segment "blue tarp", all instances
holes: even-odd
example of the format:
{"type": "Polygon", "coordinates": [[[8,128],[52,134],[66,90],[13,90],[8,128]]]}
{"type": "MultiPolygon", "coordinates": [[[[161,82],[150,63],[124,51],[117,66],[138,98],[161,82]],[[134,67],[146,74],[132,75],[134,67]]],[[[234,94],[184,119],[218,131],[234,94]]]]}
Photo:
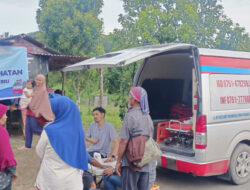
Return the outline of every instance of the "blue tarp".
{"type": "Polygon", "coordinates": [[[29,77],[28,76],[27,52],[26,48],[22,47],[18,47],[0,46],[0,100],[16,98],[14,97],[20,97],[25,84],[29,77]]]}

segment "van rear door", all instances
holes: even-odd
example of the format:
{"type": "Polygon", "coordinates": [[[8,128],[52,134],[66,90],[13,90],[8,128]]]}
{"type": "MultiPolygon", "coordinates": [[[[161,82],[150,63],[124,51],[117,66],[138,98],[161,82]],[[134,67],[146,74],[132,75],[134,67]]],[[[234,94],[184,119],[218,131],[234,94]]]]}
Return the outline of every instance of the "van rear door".
{"type": "Polygon", "coordinates": [[[105,54],[105,55],[94,57],[64,68],[62,71],[64,72],[71,71],[82,70],[98,68],[106,68],[124,66],[149,57],[165,52],[174,50],[189,49],[195,47],[195,46],[188,44],[162,44],[160,45],[150,45],[138,47],[127,49],[122,50],[105,54]]]}

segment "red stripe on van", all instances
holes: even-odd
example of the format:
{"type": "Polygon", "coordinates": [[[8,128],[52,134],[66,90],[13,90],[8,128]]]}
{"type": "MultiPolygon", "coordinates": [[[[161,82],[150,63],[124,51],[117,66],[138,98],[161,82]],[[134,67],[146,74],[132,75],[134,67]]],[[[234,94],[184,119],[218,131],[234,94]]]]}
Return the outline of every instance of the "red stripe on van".
{"type": "Polygon", "coordinates": [[[167,158],[163,156],[161,156],[161,165],[163,168],[167,168],[167,158]]]}
{"type": "Polygon", "coordinates": [[[238,68],[250,68],[250,59],[233,58],[225,57],[206,56],[204,56],[200,55],[200,65],[213,66],[225,67],[238,68]]]}
{"type": "Polygon", "coordinates": [[[226,173],[229,167],[229,160],[220,161],[211,163],[203,164],[198,164],[186,162],[178,160],[176,162],[177,167],[177,171],[179,171],[185,173],[192,173],[196,175],[197,176],[206,176],[217,175],[226,173]]]}

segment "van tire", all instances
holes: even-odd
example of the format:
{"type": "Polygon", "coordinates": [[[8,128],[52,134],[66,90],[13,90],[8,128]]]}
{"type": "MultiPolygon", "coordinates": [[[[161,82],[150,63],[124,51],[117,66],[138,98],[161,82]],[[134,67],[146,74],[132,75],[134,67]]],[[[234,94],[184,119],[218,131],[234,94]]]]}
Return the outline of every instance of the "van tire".
{"type": "Polygon", "coordinates": [[[232,154],[230,161],[229,169],[228,172],[230,180],[232,183],[238,185],[246,183],[250,180],[250,148],[248,145],[240,143],[241,144],[238,144],[232,154]]]}

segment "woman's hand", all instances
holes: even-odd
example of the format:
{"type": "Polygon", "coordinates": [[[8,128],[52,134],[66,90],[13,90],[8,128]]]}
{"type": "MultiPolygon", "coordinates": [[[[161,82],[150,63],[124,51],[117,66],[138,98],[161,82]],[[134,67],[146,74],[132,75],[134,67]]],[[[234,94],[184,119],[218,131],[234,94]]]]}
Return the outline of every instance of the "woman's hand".
{"type": "Polygon", "coordinates": [[[12,182],[15,182],[17,179],[18,178],[17,175],[12,175],[12,179],[11,177],[12,182]]]}

